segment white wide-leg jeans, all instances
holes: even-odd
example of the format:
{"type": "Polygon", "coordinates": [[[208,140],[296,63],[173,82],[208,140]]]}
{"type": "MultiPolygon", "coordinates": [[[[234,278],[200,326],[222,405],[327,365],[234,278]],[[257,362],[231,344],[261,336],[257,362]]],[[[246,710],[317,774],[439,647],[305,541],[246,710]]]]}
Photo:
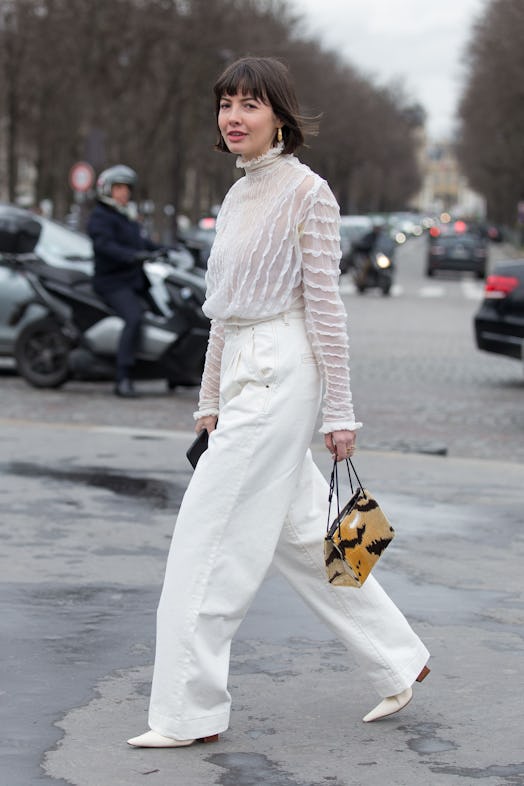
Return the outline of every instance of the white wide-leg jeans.
{"type": "Polygon", "coordinates": [[[219,427],[210,435],[209,448],[199,461],[180,508],[168,560],[165,579],[157,616],[157,644],[149,718],[150,727],[162,735],[180,739],[198,738],[226,730],[229,722],[231,698],[227,688],[231,641],[272,562],[349,649],[381,697],[396,694],[412,684],[429,657],[428,651],[372,575],[361,588],[335,587],[328,583],[323,560],[323,540],[326,528],[328,485],[313,461],[309,450],[320,404],[321,382],[300,311],[263,322],[227,326],[222,360],[219,427]]]}

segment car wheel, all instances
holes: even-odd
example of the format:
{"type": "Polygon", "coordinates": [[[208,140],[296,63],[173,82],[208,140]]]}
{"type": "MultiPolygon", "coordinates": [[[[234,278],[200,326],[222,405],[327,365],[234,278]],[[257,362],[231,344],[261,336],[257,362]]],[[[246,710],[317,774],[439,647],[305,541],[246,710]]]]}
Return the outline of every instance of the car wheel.
{"type": "Polygon", "coordinates": [[[32,385],[39,388],[55,388],[61,386],[69,376],[69,344],[56,322],[50,318],[43,318],[28,324],[23,330],[17,340],[15,347],[15,356],[18,373],[32,385]]]}

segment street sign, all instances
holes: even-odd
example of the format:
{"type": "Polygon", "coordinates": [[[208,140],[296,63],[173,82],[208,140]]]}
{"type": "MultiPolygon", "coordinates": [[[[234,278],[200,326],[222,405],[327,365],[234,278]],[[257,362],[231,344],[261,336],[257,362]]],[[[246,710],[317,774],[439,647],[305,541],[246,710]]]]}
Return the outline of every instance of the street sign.
{"type": "Polygon", "coordinates": [[[95,173],[93,168],[89,163],[83,162],[78,162],[70,169],[69,180],[71,186],[75,191],[85,193],[92,187],[95,181],[95,173]]]}

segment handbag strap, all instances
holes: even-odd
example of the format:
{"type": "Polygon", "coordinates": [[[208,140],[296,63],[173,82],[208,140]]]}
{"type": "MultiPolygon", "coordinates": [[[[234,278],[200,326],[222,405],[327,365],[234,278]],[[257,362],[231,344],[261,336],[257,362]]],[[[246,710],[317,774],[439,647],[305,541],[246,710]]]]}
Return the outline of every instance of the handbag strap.
{"type": "MultiPolygon", "coordinates": [[[[329,529],[330,523],[330,516],[333,494],[336,489],[337,503],[337,513],[340,518],[340,501],[338,479],[338,463],[335,458],[333,464],[333,468],[331,473],[329,491],[328,510],[327,529],[329,529]]],[[[365,491],[353,464],[349,456],[345,461],[348,474],[351,491],[352,496],[354,493],[354,489],[351,471],[352,470],[355,476],[358,486],[361,490],[364,497],[365,497],[365,491]]]]}

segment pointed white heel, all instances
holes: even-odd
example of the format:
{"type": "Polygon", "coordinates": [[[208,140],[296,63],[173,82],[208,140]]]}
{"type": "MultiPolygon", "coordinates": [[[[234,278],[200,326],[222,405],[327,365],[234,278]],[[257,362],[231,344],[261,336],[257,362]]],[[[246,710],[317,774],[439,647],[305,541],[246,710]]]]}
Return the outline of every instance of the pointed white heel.
{"type": "Polygon", "coordinates": [[[158,748],[165,748],[186,747],[191,745],[196,742],[208,743],[218,741],[219,735],[217,734],[195,739],[181,740],[165,737],[152,730],[126,741],[131,747],[158,748]]]}
{"type": "Polygon", "coordinates": [[[367,723],[387,717],[403,709],[412,700],[412,688],[410,687],[404,691],[391,697],[387,697],[380,702],[376,707],[363,717],[363,722],[367,723]]]}
{"type": "MultiPolygon", "coordinates": [[[[400,693],[383,699],[376,707],[363,717],[363,722],[368,723],[387,717],[398,712],[408,705],[412,698],[413,692],[411,686],[400,693]]],[[[430,670],[426,665],[415,680],[421,683],[430,672],[430,670]]]]}

